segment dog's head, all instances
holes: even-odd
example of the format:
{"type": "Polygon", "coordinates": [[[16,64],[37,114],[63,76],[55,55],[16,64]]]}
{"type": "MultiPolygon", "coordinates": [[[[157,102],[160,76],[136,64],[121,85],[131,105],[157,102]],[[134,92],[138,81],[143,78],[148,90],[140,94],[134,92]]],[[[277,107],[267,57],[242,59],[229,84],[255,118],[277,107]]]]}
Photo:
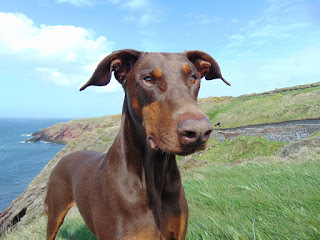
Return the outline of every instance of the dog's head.
{"type": "Polygon", "coordinates": [[[187,51],[180,53],[157,53],[141,52],[133,50],[120,50],[112,53],[101,61],[90,79],[80,90],[84,90],[87,86],[94,85],[102,86],[108,84],[110,80],[112,71],[114,71],[115,78],[122,84],[126,94],[126,103],[131,117],[136,124],[143,127],[145,139],[151,149],[155,151],[160,150],[170,153],[176,154],[185,155],[204,148],[212,130],[211,124],[206,116],[199,108],[196,102],[200,86],[200,80],[204,77],[208,80],[219,78],[223,80],[226,84],[230,85],[222,76],[219,66],[215,60],[205,52],[199,51],[187,51]]]}

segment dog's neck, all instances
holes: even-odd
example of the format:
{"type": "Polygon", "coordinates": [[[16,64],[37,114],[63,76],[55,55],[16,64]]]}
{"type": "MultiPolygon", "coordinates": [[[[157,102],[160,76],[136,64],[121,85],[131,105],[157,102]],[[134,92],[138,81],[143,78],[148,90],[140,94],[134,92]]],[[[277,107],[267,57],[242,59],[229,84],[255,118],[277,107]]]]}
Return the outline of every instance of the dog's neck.
{"type": "Polygon", "coordinates": [[[173,199],[179,199],[180,192],[182,187],[180,173],[176,161],[175,155],[166,153],[160,150],[156,151],[152,150],[148,145],[144,131],[141,127],[138,129],[140,125],[136,124],[130,114],[126,101],[124,101],[120,131],[112,147],[117,148],[121,160],[125,166],[127,171],[136,176],[145,188],[146,190],[149,202],[149,206],[153,207],[152,211],[159,228],[162,221],[161,216],[166,207],[163,203],[173,199]]]}

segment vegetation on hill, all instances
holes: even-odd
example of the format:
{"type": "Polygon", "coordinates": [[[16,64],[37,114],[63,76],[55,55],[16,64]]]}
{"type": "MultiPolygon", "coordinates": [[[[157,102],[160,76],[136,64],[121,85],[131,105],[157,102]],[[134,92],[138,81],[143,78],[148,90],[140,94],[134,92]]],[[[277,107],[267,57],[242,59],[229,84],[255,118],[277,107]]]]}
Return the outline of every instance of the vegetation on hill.
{"type": "MultiPolygon", "coordinates": [[[[267,141],[261,138],[241,136],[221,144],[214,146],[215,141],[211,140],[211,148],[201,154],[195,154],[185,160],[180,159],[179,163],[183,176],[183,182],[189,205],[190,215],[187,239],[192,240],[206,239],[210,240],[219,239],[317,239],[320,235],[320,204],[318,200],[320,196],[319,190],[320,184],[320,131],[307,138],[291,143],[277,143],[267,141]]],[[[96,239],[88,230],[78,212],[74,210],[66,219],[58,234],[58,239],[72,239],[85,240],[96,239]]],[[[45,236],[46,220],[43,215],[27,226],[23,226],[6,237],[7,240],[43,239],[45,236]]]]}
{"type": "MultiPolygon", "coordinates": [[[[289,88],[279,89],[272,91],[259,94],[244,95],[237,97],[211,97],[198,100],[199,107],[207,114],[210,120],[213,125],[220,122],[222,128],[226,128],[268,123],[273,123],[296,120],[313,119],[320,119],[320,82],[312,84],[297,86],[289,88]]],[[[66,123],[59,123],[41,131],[34,139],[48,141],[65,143],[71,141],[75,135],[78,142],[79,137],[93,139],[95,141],[81,145],[79,149],[90,148],[95,148],[95,146],[101,146],[96,149],[102,151],[106,150],[104,142],[109,142],[113,140],[114,133],[110,135],[110,131],[117,131],[117,128],[107,129],[111,126],[119,126],[121,117],[120,115],[93,118],[72,120],[66,123]],[[100,141],[96,142],[97,138],[100,141]]]]}
{"type": "Polygon", "coordinates": [[[320,119],[320,83],[298,86],[296,87],[276,90],[261,94],[244,95],[239,97],[210,98],[199,101],[199,105],[207,114],[213,124],[220,122],[222,127],[226,128],[253,125],[257,124],[283,122],[295,120],[316,119],[320,119]]]}
{"type": "MultiPolygon", "coordinates": [[[[261,94],[256,94],[237,97],[228,97],[199,99],[198,103],[200,107],[209,117],[212,124],[221,122],[222,128],[244,126],[255,124],[271,123],[276,122],[280,122],[292,120],[315,119],[320,119],[320,82],[313,84],[300,86],[289,88],[281,89],[261,94]],[[281,97],[277,94],[283,94],[281,97]]],[[[115,115],[96,118],[74,120],[65,124],[79,124],[92,126],[94,125],[99,127],[92,127],[90,131],[84,130],[82,136],[70,142],[66,145],[66,152],[70,152],[78,150],[87,150],[106,151],[113,141],[116,136],[120,123],[121,115],[115,115]],[[90,121],[94,122],[91,125],[90,121]]],[[[263,151],[269,151],[269,148],[263,151]]]]}
{"type": "MultiPolygon", "coordinates": [[[[275,142],[268,141],[260,137],[239,136],[221,143],[214,139],[210,139],[206,150],[178,160],[183,177],[183,183],[189,204],[190,216],[187,240],[212,239],[318,239],[320,235],[320,131],[306,138],[291,143],[275,142]]],[[[263,93],[237,97],[209,98],[199,100],[199,105],[208,115],[213,124],[220,122],[223,128],[229,127],[307,119],[320,119],[320,83],[300,86],[263,93]]],[[[100,126],[84,132],[81,137],[69,142],[63,150],[55,157],[54,161],[66,153],[82,149],[106,151],[116,136],[120,121],[120,116],[110,116],[108,121],[103,121],[100,126]]],[[[68,214],[65,222],[59,231],[57,239],[96,239],[86,227],[79,213],[75,210],[68,214]]],[[[45,216],[38,216],[35,220],[24,226],[20,226],[18,231],[13,231],[3,239],[45,239],[46,220],[45,216]]]]}

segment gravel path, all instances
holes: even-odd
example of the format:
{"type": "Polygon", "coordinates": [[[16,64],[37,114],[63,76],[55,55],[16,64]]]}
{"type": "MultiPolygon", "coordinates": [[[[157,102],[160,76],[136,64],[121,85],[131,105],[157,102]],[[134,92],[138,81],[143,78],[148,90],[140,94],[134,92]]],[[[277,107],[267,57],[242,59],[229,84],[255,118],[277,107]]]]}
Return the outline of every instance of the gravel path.
{"type": "Polygon", "coordinates": [[[225,129],[214,129],[211,136],[215,138],[220,142],[224,141],[228,138],[232,138],[236,137],[240,135],[245,136],[261,136],[270,141],[285,142],[291,142],[297,139],[305,138],[317,131],[320,131],[320,119],[315,120],[307,120],[291,121],[279,123],[265,124],[255,125],[244,127],[233,128],[225,129]]]}

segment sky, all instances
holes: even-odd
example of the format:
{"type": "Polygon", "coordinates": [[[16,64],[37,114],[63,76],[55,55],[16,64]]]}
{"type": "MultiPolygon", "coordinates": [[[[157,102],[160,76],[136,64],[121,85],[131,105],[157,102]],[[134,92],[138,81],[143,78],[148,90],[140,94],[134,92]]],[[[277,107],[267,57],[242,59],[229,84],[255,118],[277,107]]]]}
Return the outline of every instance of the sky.
{"type": "Polygon", "coordinates": [[[222,96],[236,96],[267,91],[279,88],[311,83],[320,81],[320,0],[204,0],[200,1],[188,0],[182,1],[159,0],[0,0],[0,117],[11,118],[86,118],[121,113],[124,93],[119,83],[113,78],[107,87],[90,87],[79,93],[79,88],[89,79],[100,60],[113,51],[130,48],[142,51],[163,52],[180,52],[186,50],[199,50],[209,53],[219,64],[223,75],[231,84],[231,88],[219,80],[209,81],[202,79],[199,97],[222,96]]]}

